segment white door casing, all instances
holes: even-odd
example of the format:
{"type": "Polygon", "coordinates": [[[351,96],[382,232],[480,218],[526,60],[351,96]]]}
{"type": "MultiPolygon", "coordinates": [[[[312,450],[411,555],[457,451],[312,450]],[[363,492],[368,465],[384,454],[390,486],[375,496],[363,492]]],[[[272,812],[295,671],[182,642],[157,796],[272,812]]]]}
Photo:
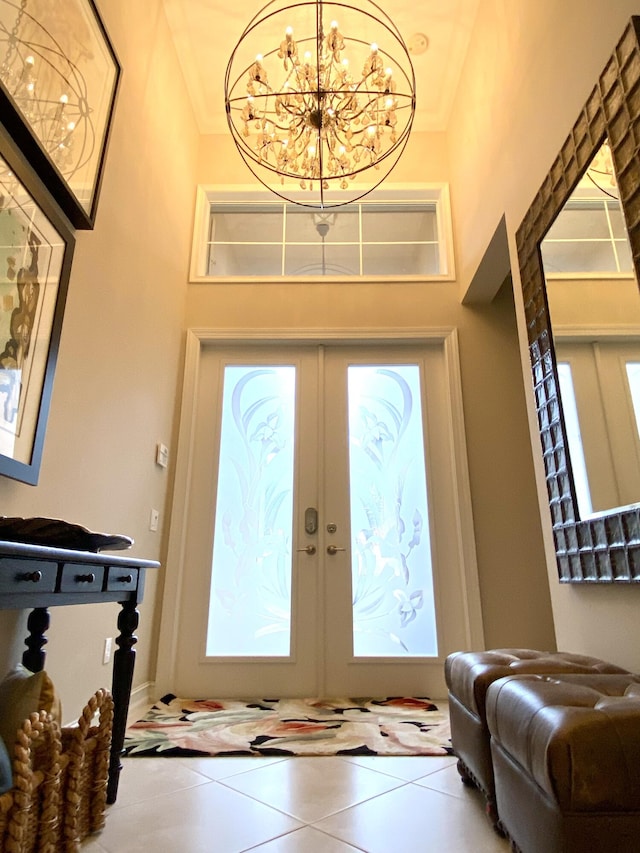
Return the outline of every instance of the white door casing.
{"type": "MultiPolygon", "coordinates": [[[[260,677],[273,668],[257,662],[248,666],[258,694],[279,692],[283,695],[337,695],[347,684],[352,694],[372,693],[372,673],[376,672],[380,685],[376,695],[406,693],[409,685],[420,684],[433,695],[444,695],[443,662],[446,654],[459,648],[483,648],[483,637],[466,456],[456,333],[455,329],[365,330],[335,332],[266,330],[255,332],[192,329],[188,333],[183,395],[160,636],[157,683],[158,693],[195,691],[200,695],[248,695],[246,686],[230,678],[205,676],[189,680],[186,657],[201,660],[202,642],[184,636],[179,613],[188,613],[188,623],[206,626],[206,616],[196,613],[205,595],[191,584],[194,533],[204,521],[195,517],[189,496],[199,476],[215,480],[215,471],[205,471],[194,460],[194,443],[198,430],[198,390],[204,355],[211,346],[276,344],[329,345],[330,360],[320,359],[319,372],[331,371],[336,354],[347,360],[381,362],[385,354],[371,352],[371,346],[413,345],[433,358],[438,353],[443,366],[436,390],[431,379],[426,399],[438,401],[433,413],[427,412],[429,439],[439,441],[438,470],[430,473],[430,494],[437,490],[439,509],[434,506],[433,525],[447,531],[433,537],[435,563],[446,566],[446,571],[436,572],[436,592],[438,609],[447,601],[455,608],[444,607],[439,623],[439,657],[414,661],[414,676],[408,677],[400,660],[354,662],[346,632],[346,615],[328,618],[323,602],[340,600],[349,608],[351,596],[345,595],[344,580],[351,577],[347,550],[331,557],[324,571],[318,571],[313,559],[301,553],[296,592],[298,603],[315,599],[321,603],[307,625],[306,639],[294,638],[296,653],[305,656],[311,642],[316,644],[315,657],[322,679],[301,670],[294,679],[286,679],[287,665],[270,683],[260,684],[260,677]],[[416,683],[415,672],[422,673],[416,683]]],[[[320,502],[330,504],[344,521],[349,505],[338,508],[341,486],[332,492],[320,471],[317,490],[329,489],[320,502]]],[[[324,418],[307,405],[305,433],[340,419],[324,418]]],[[[326,554],[327,541],[326,526],[322,523],[318,543],[318,559],[326,554]]],[[[210,566],[210,538],[197,558],[210,566]]],[[[319,499],[311,493],[301,495],[301,506],[312,505],[319,499]]],[[[228,661],[228,672],[233,673],[234,662],[228,661]]],[[[325,436],[318,434],[317,441],[324,444],[325,436]]],[[[206,669],[209,661],[197,665],[206,669]]]]}

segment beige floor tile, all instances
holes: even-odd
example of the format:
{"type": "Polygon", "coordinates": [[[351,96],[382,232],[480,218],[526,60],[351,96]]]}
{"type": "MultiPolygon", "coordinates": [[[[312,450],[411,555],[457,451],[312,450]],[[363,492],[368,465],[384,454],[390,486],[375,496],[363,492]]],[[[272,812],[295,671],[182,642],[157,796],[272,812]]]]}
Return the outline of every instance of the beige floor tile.
{"type": "Polygon", "coordinates": [[[392,789],[401,784],[400,780],[334,757],[318,757],[306,758],[298,757],[221,781],[221,783],[306,822],[311,822],[392,789]]]}
{"type": "Polygon", "coordinates": [[[344,756],[343,759],[369,769],[407,781],[415,781],[455,764],[457,759],[451,756],[432,756],[426,757],[414,756],[344,756]]]}
{"type": "Polygon", "coordinates": [[[440,853],[509,853],[509,844],[494,833],[484,814],[481,797],[474,797],[468,802],[412,783],[316,822],[316,827],[368,853],[396,853],[400,851],[425,850],[440,853]]]}
{"type": "Polygon", "coordinates": [[[120,778],[116,803],[109,807],[109,812],[147,799],[209,782],[207,777],[185,766],[178,760],[172,758],[152,757],[124,759],[120,778]]]}
{"type": "Polygon", "coordinates": [[[190,770],[201,774],[209,779],[218,780],[255,770],[274,763],[285,760],[293,760],[281,757],[235,756],[207,756],[205,757],[197,757],[175,758],[171,760],[179,762],[190,770]]]}
{"type": "Polygon", "coordinates": [[[358,853],[358,849],[311,827],[305,827],[252,849],[252,853],[358,853]]]}
{"type": "Polygon", "coordinates": [[[416,780],[416,784],[423,786],[466,800],[476,798],[477,792],[471,787],[463,784],[455,764],[454,764],[437,772],[416,780]]]}
{"type": "MultiPolygon", "coordinates": [[[[214,781],[123,807],[108,816],[106,827],[96,839],[107,853],[212,853],[239,853],[300,827],[300,823],[278,811],[229,789],[214,781]]],[[[167,763],[173,764],[173,759],[167,759],[167,763]]]]}

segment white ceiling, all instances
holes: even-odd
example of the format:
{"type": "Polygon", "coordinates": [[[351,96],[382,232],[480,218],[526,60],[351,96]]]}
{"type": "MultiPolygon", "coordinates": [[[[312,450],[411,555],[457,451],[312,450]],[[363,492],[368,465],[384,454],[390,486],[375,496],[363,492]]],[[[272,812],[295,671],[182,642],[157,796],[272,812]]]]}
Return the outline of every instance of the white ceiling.
{"type": "MultiPolygon", "coordinates": [[[[416,131],[444,131],[446,127],[480,0],[379,0],[379,4],[396,25],[410,49],[416,77],[416,115],[413,126],[416,131]],[[428,49],[420,55],[412,50],[415,35],[427,35],[428,49]]],[[[246,25],[265,3],[256,0],[163,0],[201,134],[227,133],[223,93],[225,69],[232,51],[246,25]]],[[[345,0],[355,7],[360,7],[359,0],[345,0]]]]}

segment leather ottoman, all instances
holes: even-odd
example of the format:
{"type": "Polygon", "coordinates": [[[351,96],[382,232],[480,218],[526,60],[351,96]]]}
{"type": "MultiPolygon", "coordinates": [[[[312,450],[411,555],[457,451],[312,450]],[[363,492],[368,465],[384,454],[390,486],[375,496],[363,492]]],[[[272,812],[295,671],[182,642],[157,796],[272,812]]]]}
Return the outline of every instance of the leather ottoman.
{"type": "Polygon", "coordinates": [[[633,853],[640,850],[640,677],[631,675],[565,675],[558,676],[512,676],[494,682],[487,691],[486,709],[495,777],[496,798],[501,827],[511,840],[513,849],[522,853],[633,853]]]}
{"type": "Polygon", "coordinates": [[[485,794],[487,815],[495,824],[497,820],[494,780],[489,735],[486,720],[486,694],[490,685],[499,678],[518,673],[548,674],[563,673],[627,673],[625,670],[594,657],[561,652],[554,653],[527,649],[505,649],[477,652],[457,652],[449,655],[445,662],[445,677],[447,685],[453,750],[458,757],[458,770],[464,782],[478,787],[485,794]]]}

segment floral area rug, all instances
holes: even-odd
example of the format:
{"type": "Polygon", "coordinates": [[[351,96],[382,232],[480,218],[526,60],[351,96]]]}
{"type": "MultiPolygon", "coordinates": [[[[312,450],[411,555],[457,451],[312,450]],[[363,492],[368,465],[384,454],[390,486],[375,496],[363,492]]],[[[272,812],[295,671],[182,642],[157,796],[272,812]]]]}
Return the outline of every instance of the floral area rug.
{"type": "Polygon", "coordinates": [[[378,755],[383,756],[452,754],[448,715],[441,712],[428,698],[346,698],[326,700],[312,699],[262,699],[251,701],[219,700],[185,700],[169,694],[156,703],[143,718],[128,728],[125,740],[125,754],[129,756],[233,756],[250,755],[267,756],[378,755]]]}

